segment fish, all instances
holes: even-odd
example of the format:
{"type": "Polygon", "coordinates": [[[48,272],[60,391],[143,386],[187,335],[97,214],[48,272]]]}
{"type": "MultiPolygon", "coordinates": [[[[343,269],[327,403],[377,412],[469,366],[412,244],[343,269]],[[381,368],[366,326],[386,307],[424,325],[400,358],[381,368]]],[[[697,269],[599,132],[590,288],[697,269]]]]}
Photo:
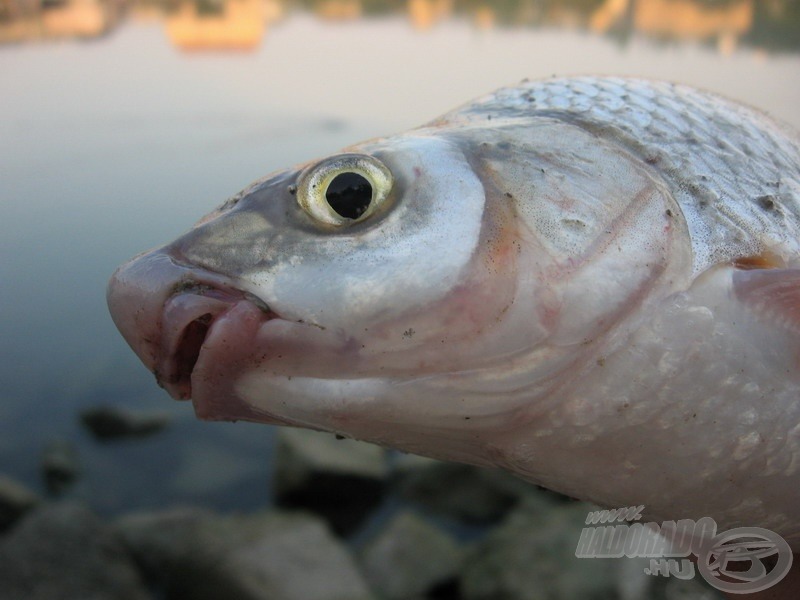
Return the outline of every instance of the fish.
{"type": "Polygon", "coordinates": [[[130,346],[173,399],[190,399],[199,419],[242,420],[320,430],[434,458],[504,469],[535,484],[607,507],[646,506],[647,514],[663,519],[713,517],[720,528],[759,526],[772,530],[800,552],[800,143],[794,130],[758,110],[682,84],[618,77],[553,78],[505,87],[466,104],[418,128],[351,146],[336,154],[270,174],[224,202],[175,241],[136,257],[115,271],[106,292],[112,319],[130,346]]]}

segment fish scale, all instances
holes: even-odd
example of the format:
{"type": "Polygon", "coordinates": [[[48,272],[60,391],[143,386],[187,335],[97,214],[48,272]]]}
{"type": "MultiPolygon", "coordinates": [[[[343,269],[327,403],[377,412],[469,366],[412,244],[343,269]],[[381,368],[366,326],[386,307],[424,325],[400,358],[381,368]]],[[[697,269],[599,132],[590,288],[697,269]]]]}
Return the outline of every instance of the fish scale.
{"type": "Polygon", "coordinates": [[[612,139],[632,153],[642,158],[667,181],[685,216],[692,239],[695,274],[714,264],[773,250],[783,255],[783,247],[795,253],[800,246],[800,165],[796,158],[800,152],[796,137],[759,112],[686,86],[663,82],[631,79],[582,77],[578,78],[554,78],[501,89],[445,115],[433,123],[475,123],[494,117],[515,115],[522,118],[555,117],[612,139]]]}

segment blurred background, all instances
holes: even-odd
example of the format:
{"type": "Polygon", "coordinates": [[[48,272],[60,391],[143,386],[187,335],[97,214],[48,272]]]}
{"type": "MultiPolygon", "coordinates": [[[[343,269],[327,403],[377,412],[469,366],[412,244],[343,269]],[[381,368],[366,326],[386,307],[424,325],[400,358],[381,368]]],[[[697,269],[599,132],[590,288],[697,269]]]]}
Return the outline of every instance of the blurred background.
{"type": "Polygon", "coordinates": [[[196,422],[190,406],[170,401],[115,331],[105,308],[105,284],[113,269],[134,254],[177,237],[202,215],[253,180],[279,168],[327,154],[359,140],[415,127],[474,97],[522,79],[574,74],[636,75],[688,83],[744,101],[800,128],[800,1],[785,0],[269,0],[0,0],[0,321],[0,472],[46,495],[43,466],[65,452],[78,474],[62,493],[83,500],[102,515],[188,503],[220,510],[250,510],[269,504],[274,430],[262,425],[196,422]],[[170,426],[146,438],[111,441],[96,438],[82,423],[84,410],[110,406],[157,413],[170,426]]]}
{"type": "MultiPolygon", "coordinates": [[[[105,307],[105,284],[112,271],[132,255],[175,238],[209,210],[252,181],[277,169],[332,153],[344,145],[417,126],[470,99],[521,79],[576,74],[633,75],[687,83],[737,98],[800,128],[800,2],[793,0],[89,0],[0,0],[0,349],[0,489],[27,511],[36,497],[78,499],[107,521],[129,513],[189,505],[222,512],[250,512],[275,504],[282,469],[317,444],[262,425],[198,422],[189,405],[171,401],[118,336],[105,307]]],[[[426,465],[409,479],[418,503],[427,504],[462,539],[476,539],[487,531],[470,523],[502,522],[460,568],[455,561],[430,582],[459,580],[457,586],[431,587],[430,598],[498,598],[496,592],[482,592],[502,563],[521,588],[503,598],[530,598],[532,588],[548,580],[561,591],[545,597],[714,598],[707,586],[690,594],[646,591],[641,567],[617,560],[621,574],[594,596],[607,564],[574,559],[574,549],[587,506],[531,495],[504,480],[457,468],[443,471],[426,465]],[[528,508],[504,518],[505,511],[525,496],[528,508]]],[[[294,494],[295,501],[325,514],[333,504],[368,500],[358,519],[380,505],[371,527],[407,501],[386,488],[385,456],[370,455],[360,475],[314,475],[315,485],[294,494]]],[[[388,590],[378,574],[399,561],[372,550],[362,552],[361,567],[373,590],[388,590]]],[[[423,564],[451,556],[434,543],[426,559],[416,538],[407,538],[412,588],[423,564]]],[[[0,567],[15,555],[27,566],[42,550],[35,543],[26,555],[19,534],[0,547],[0,567]]],[[[323,446],[314,460],[346,463],[365,450],[323,446]]],[[[148,543],[162,530],[157,514],[152,535],[132,550],[140,564],[153,556],[148,543]]],[[[347,515],[339,521],[326,514],[330,524],[360,545],[347,515]]],[[[203,566],[188,571],[187,585],[206,586],[203,566]]],[[[404,516],[391,531],[402,537],[415,529],[404,516]]],[[[63,534],[46,530],[31,537],[50,543],[63,534]]],[[[176,596],[158,595],[154,597],[201,597],[181,587],[176,596]]],[[[66,524],[81,522],[67,510],[66,524]]],[[[414,473],[413,461],[400,469],[414,473]]],[[[63,572],[77,572],[65,561],[63,572]]]]}

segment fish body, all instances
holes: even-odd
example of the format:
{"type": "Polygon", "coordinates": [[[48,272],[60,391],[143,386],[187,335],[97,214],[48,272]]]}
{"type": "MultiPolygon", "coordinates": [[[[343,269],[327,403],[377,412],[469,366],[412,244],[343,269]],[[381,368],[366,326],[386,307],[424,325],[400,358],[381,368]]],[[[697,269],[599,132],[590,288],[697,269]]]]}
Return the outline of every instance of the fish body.
{"type": "Polygon", "coordinates": [[[800,148],[795,134],[754,109],[685,86],[631,79],[586,77],[522,83],[478,99],[415,130],[353,146],[339,154],[270,175],[232,198],[176,241],[137,257],[114,274],[107,293],[113,318],[130,345],[174,398],[191,398],[197,415],[207,419],[241,419],[319,429],[441,459],[501,467],[538,484],[610,507],[645,505],[651,518],[714,518],[720,527],[759,526],[774,530],[800,551],[800,148]]]}

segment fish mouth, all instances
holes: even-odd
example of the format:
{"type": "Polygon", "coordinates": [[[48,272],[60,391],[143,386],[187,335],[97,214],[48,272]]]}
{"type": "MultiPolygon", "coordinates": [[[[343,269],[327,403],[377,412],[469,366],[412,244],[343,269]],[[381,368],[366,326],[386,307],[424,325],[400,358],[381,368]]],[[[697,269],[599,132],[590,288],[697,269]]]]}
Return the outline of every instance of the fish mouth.
{"type": "MultiPolygon", "coordinates": [[[[237,290],[216,288],[201,284],[183,284],[180,289],[165,301],[162,313],[162,330],[161,357],[154,369],[157,382],[175,399],[185,400],[193,398],[198,382],[198,374],[205,372],[241,347],[242,338],[254,335],[263,323],[277,317],[263,302],[251,295],[237,290]]],[[[203,382],[209,378],[202,377],[203,382]]]]}
{"type": "Polygon", "coordinates": [[[239,288],[240,281],[191,264],[176,248],[162,248],[143,253],[117,269],[110,279],[107,289],[107,300],[112,319],[128,344],[164,389],[176,400],[191,400],[197,416],[204,419],[219,420],[247,419],[279,423],[278,418],[250,406],[239,397],[236,388],[241,375],[273,358],[275,341],[270,329],[282,330],[289,322],[274,312],[258,297],[239,288]]]}

